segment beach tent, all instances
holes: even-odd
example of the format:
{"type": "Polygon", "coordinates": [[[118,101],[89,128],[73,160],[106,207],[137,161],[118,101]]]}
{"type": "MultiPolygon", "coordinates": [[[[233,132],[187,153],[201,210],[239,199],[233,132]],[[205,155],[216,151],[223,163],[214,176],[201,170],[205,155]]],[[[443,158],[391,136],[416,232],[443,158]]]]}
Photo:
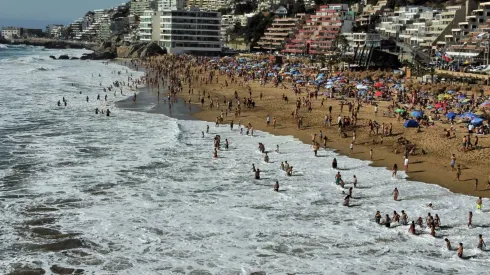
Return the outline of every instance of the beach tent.
{"type": "Polygon", "coordinates": [[[415,128],[419,126],[419,123],[417,121],[413,120],[408,120],[404,123],[404,127],[409,128],[415,128]]]}
{"type": "Polygon", "coordinates": [[[465,118],[472,119],[477,117],[477,115],[471,112],[466,112],[468,113],[462,113],[464,114],[460,115],[460,117],[465,118]]]}
{"type": "Polygon", "coordinates": [[[423,112],[421,111],[412,111],[411,114],[412,117],[419,118],[423,117],[423,112]]]}
{"type": "Polygon", "coordinates": [[[450,112],[447,114],[446,115],[447,118],[452,120],[453,119],[456,117],[456,113],[452,112],[450,112]]]}

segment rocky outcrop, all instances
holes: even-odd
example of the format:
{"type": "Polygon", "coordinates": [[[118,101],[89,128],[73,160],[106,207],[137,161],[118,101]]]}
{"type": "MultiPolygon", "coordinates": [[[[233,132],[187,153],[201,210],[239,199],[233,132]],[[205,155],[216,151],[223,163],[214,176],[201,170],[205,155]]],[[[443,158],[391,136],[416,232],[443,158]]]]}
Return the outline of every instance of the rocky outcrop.
{"type": "Polygon", "coordinates": [[[61,55],[57,58],[60,60],[69,60],[70,59],[68,55],[61,55]]]}
{"type": "Polygon", "coordinates": [[[117,50],[117,58],[145,58],[154,56],[163,55],[167,53],[165,49],[163,49],[155,42],[151,42],[149,43],[142,43],[134,44],[130,46],[120,47],[117,50]]]}
{"type": "Polygon", "coordinates": [[[73,60],[77,60],[81,58],[76,57],[72,57],[69,59],[73,60]]]}
{"type": "Polygon", "coordinates": [[[51,55],[51,56],[48,57],[52,59],[55,60],[56,60],[56,57],[51,55]]]}

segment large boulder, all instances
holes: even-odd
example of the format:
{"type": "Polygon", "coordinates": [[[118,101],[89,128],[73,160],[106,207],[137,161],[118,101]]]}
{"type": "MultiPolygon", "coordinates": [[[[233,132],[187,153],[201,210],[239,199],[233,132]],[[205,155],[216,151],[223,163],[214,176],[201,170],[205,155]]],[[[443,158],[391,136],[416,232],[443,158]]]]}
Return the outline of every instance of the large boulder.
{"type": "Polygon", "coordinates": [[[150,57],[155,56],[162,55],[166,54],[166,50],[161,48],[156,42],[152,42],[145,46],[144,48],[141,52],[139,57],[142,58],[150,57]]]}

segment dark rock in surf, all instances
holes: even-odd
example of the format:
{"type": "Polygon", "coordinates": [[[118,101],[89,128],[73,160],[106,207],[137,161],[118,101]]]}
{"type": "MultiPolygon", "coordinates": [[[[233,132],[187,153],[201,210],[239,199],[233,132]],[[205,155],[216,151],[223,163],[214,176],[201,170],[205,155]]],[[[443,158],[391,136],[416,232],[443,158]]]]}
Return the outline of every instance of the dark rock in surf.
{"type": "Polygon", "coordinates": [[[56,60],[56,57],[52,55],[48,57],[52,59],[55,60],[56,60]]]}
{"type": "Polygon", "coordinates": [[[83,274],[84,272],[85,271],[81,269],[67,268],[56,265],[52,265],[50,269],[53,273],[58,274],[64,275],[67,274],[83,274]]]}
{"type": "Polygon", "coordinates": [[[25,266],[20,266],[22,267],[17,267],[11,272],[7,274],[12,275],[42,275],[46,274],[45,270],[44,270],[41,268],[33,268],[25,266]]]}
{"type": "Polygon", "coordinates": [[[73,60],[77,60],[81,58],[76,57],[72,57],[69,59],[73,60]]]}
{"type": "Polygon", "coordinates": [[[60,60],[69,60],[69,56],[67,55],[61,55],[57,58],[60,60]]]}
{"type": "Polygon", "coordinates": [[[68,240],[64,240],[52,243],[40,245],[37,247],[42,250],[55,252],[59,251],[86,247],[85,243],[83,240],[77,239],[66,239],[68,240]]]}

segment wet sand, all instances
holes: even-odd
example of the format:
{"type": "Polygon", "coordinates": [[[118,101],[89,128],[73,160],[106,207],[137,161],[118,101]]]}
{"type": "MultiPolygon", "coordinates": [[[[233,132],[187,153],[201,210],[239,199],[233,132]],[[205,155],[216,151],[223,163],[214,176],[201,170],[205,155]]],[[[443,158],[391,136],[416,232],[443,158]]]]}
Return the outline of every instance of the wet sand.
{"type": "Polygon", "coordinates": [[[185,120],[193,120],[197,119],[192,115],[199,111],[199,107],[195,105],[184,104],[184,100],[180,99],[176,102],[172,102],[172,106],[170,109],[168,102],[166,93],[162,92],[161,91],[159,100],[156,90],[149,93],[147,88],[141,88],[137,90],[137,100],[133,102],[133,95],[129,95],[126,99],[116,102],[116,107],[133,111],[161,114],[178,119],[185,120]]]}

